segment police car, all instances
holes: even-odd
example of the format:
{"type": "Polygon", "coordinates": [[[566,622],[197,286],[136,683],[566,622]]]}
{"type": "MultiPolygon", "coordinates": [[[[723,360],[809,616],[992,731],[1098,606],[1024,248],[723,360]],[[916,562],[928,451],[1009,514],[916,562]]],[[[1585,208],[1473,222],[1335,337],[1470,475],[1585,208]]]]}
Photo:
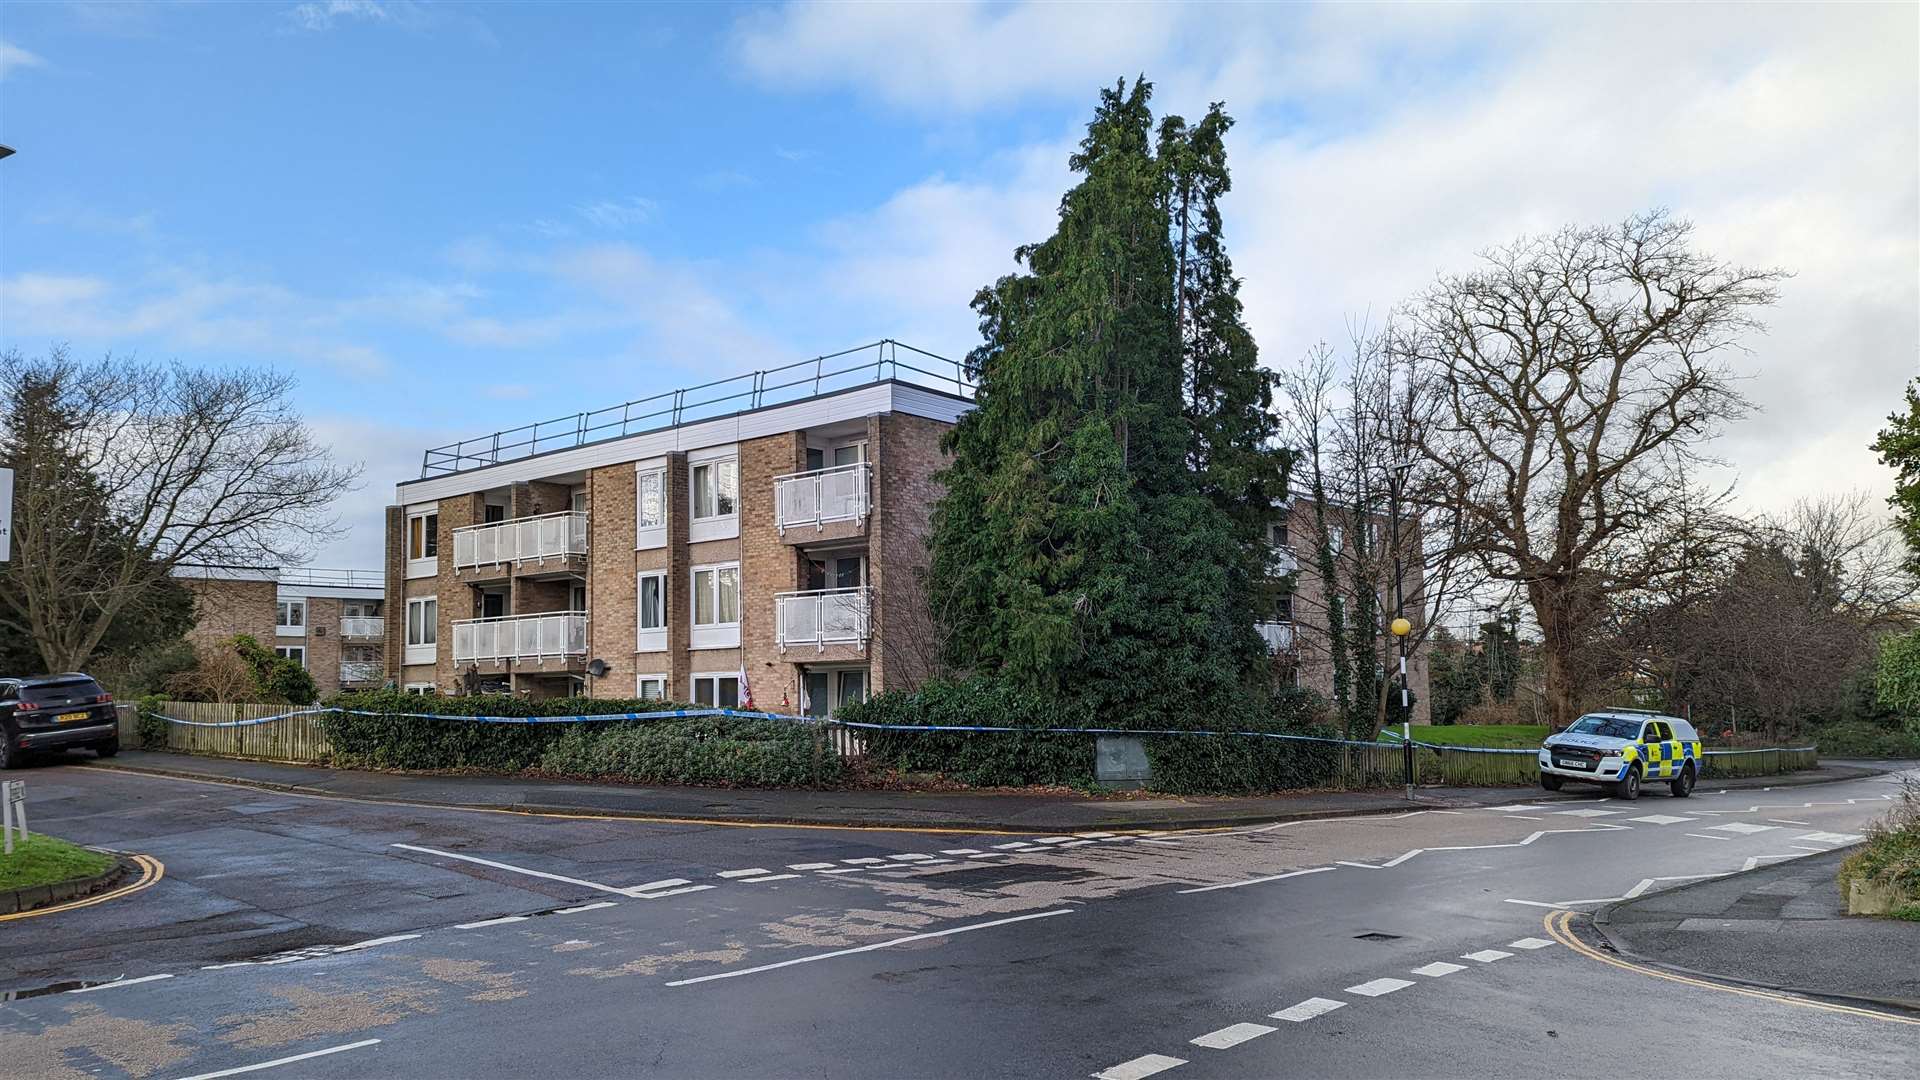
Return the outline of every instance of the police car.
{"type": "Polygon", "coordinates": [[[1547,791],[1559,790],[1567,780],[1609,784],[1619,798],[1637,799],[1643,783],[1665,782],[1673,796],[1683,798],[1690,795],[1704,765],[1704,754],[1696,731],[1685,719],[1638,710],[1618,709],[1584,715],[1564,731],[1546,738],[1539,754],[1541,784],[1547,791]]]}

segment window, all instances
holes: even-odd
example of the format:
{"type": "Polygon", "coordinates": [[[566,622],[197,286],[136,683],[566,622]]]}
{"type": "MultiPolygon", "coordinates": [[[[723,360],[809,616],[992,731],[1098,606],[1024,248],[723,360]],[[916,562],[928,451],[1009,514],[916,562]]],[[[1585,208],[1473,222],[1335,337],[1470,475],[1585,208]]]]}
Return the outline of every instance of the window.
{"type": "Polygon", "coordinates": [[[641,529],[662,528],[666,525],[664,490],[665,473],[662,469],[636,473],[636,526],[641,529]]]}
{"type": "Polygon", "coordinates": [[[437,644],[437,598],[429,597],[407,600],[405,644],[409,646],[431,646],[437,644]]]}
{"type": "Polygon", "coordinates": [[[588,611],[586,586],[582,584],[572,584],[569,589],[569,611],[578,612],[588,611]]]}
{"type": "Polygon", "coordinates": [[[737,564],[695,569],[693,580],[693,625],[698,626],[714,626],[737,625],[739,621],[739,569],[737,564]]]}
{"type": "Polygon", "coordinates": [[[700,464],[692,466],[692,519],[697,520],[709,518],[734,516],[737,512],[738,472],[737,460],[729,459],[700,464]]]}
{"type": "Polygon", "coordinates": [[[507,518],[507,505],[487,502],[483,510],[483,523],[495,523],[504,522],[507,518]]]}
{"type": "Polygon", "coordinates": [[[276,605],[277,615],[277,626],[283,630],[292,630],[296,632],[303,632],[306,621],[306,601],[302,599],[279,600],[276,605]]]}
{"type": "Polygon", "coordinates": [[[572,490],[570,501],[570,511],[583,513],[588,510],[588,495],[585,487],[572,490]]]}
{"type": "Polygon", "coordinates": [[[304,668],[306,664],[306,650],[304,646],[276,646],[274,651],[277,657],[295,660],[304,668]]]}
{"type": "Polygon", "coordinates": [[[437,511],[408,516],[407,523],[408,530],[407,555],[409,560],[437,558],[437,540],[438,518],[437,511]]]}
{"type": "Polygon", "coordinates": [[[636,680],[636,697],[642,700],[665,700],[667,675],[637,675],[636,680]]]}
{"type": "Polygon", "coordinates": [[[857,464],[865,460],[866,443],[862,441],[846,445],[834,447],[831,452],[833,466],[838,467],[857,464]]]}
{"type": "Polygon", "coordinates": [[[1290,542],[1288,525],[1283,522],[1270,524],[1270,543],[1275,546],[1280,547],[1288,546],[1290,542]]]}
{"type": "Polygon", "coordinates": [[[739,705],[739,678],[737,674],[709,674],[693,676],[694,702],[702,706],[724,708],[733,708],[739,705]]]}
{"type": "Polygon", "coordinates": [[[1345,531],[1343,527],[1338,525],[1330,525],[1328,529],[1328,547],[1336,555],[1341,553],[1344,545],[1345,531]]]}
{"type": "Polygon", "coordinates": [[[648,631],[664,631],[666,627],[666,574],[662,572],[642,572],[638,579],[638,629],[644,633],[648,631]]]}
{"type": "Polygon", "coordinates": [[[435,689],[434,684],[423,682],[407,683],[405,687],[405,692],[410,695],[426,695],[434,693],[435,689]]]}
{"type": "Polygon", "coordinates": [[[371,618],[379,616],[379,601],[371,600],[344,600],[342,606],[342,616],[348,618],[371,618]]]}
{"type": "Polygon", "coordinates": [[[1290,621],[1294,618],[1294,593],[1282,594],[1278,599],[1278,605],[1277,614],[1280,619],[1290,621]]]}

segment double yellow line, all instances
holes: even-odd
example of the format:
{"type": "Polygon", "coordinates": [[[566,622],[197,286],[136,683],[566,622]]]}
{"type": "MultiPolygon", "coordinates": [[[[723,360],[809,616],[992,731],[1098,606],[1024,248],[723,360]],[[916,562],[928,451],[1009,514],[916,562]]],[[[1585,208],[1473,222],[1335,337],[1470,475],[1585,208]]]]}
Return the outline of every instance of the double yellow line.
{"type": "Polygon", "coordinates": [[[1600,952],[1581,941],[1571,932],[1570,923],[1576,912],[1561,910],[1549,913],[1544,920],[1545,930],[1554,940],[1584,956],[1621,969],[1691,986],[1769,1000],[1779,1003],[1824,1011],[1854,1015],[1898,1024],[1920,1026],[1920,1020],[1864,1008],[1818,1001],[1781,993],[1730,985],[1686,976],[1634,963],[1600,952]]]}
{"type": "Polygon", "coordinates": [[[0,916],[0,922],[12,921],[55,914],[106,902],[136,893],[151,887],[164,877],[165,867],[159,860],[146,855],[132,855],[132,860],[141,868],[141,876],[133,883],[105,892],[57,905],[0,916]]]}

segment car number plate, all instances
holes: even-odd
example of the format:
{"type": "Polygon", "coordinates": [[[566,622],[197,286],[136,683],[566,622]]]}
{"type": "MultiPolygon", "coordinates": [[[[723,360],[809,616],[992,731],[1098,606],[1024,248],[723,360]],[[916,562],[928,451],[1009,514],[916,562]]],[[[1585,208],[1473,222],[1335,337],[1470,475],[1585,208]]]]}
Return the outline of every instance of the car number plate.
{"type": "Polygon", "coordinates": [[[1586,769],[1592,767],[1586,762],[1580,760],[1560,758],[1555,760],[1558,766],[1563,768],[1586,769]]]}
{"type": "Polygon", "coordinates": [[[62,714],[56,717],[56,723],[63,723],[84,721],[89,719],[90,715],[87,711],[62,714]]]}

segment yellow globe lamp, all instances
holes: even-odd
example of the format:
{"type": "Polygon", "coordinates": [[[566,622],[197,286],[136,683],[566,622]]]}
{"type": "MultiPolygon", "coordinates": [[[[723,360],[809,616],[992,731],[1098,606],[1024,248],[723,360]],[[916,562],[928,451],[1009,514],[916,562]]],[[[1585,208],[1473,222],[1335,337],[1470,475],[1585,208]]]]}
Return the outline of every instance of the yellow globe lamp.
{"type": "Polygon", "coordinates": [[[1389,628],[1392,634],[1397,637],[1404,637],[1410,633],[1412,627],[1410,621],[1403,617],[1392,619],[1389,628]]]}

